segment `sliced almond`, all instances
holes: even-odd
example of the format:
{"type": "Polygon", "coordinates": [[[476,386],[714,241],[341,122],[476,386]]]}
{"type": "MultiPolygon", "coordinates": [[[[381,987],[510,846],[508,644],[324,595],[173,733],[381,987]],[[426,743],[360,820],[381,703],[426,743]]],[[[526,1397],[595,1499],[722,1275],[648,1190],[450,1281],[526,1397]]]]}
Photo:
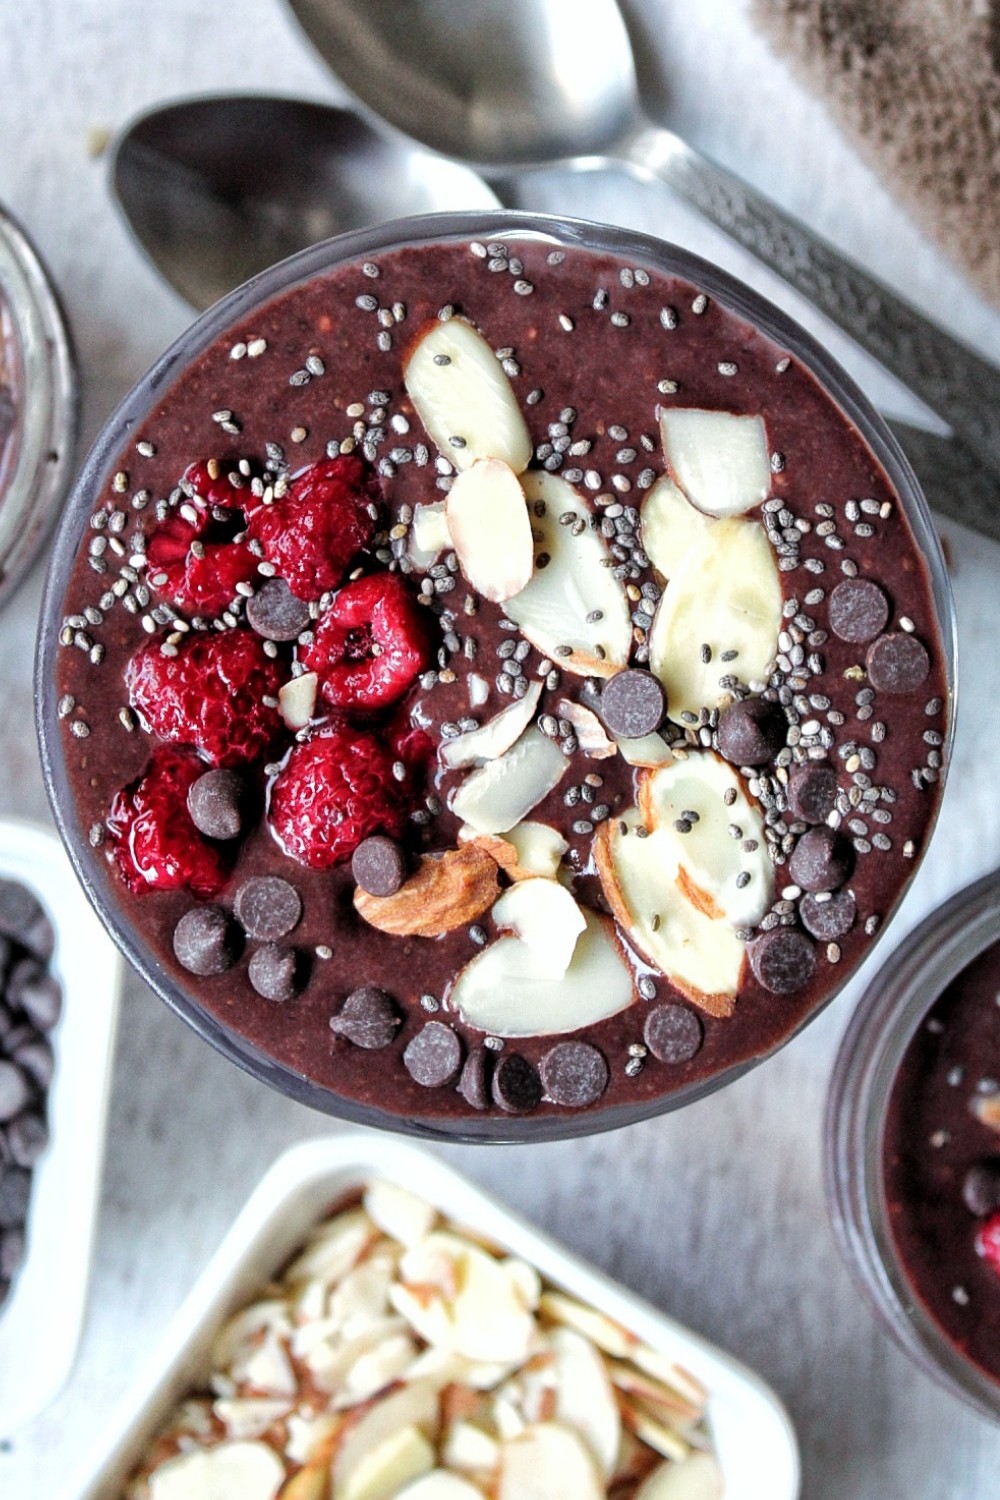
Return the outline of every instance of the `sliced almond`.
{"type": "Polygon", "coordinates": [[[626,1398],[621,1401],[621,1413],[623,1422],[641,1441],[661,1455],[679,1462],[687,1458],[691,1451],[690,1445],[672,1428],[648,1414],[638,1403],[626,1398]]]}
{"type": "Polygon", "coordinates": [[[523,635],[562,669],[584,676],[610,676],[627,664],[632,638],[630,607],[623,587],[607,565],[611,557],[599,532],[591,529],[589,508],[566,481],[545,471],[532,471],[521,478],[532,512],[531,523],[535,532],[535,571],[524,590],[506,602],[505,614],[520,626],[523,635]],[[576,524],[561,524],[561,518],[571,513],[584,528],[576,534],[576,524]]]}
{"type": "Polygon", "coordinates": [[[783,599],[779,571],[766,533],[760,523],[736,518],[715,523],[706,541],[688,550],[670,577],[656,611],[649,637],[651,668],[666,688],[669,717],[677,723],[686,711],[697,715],[703,707],[714,708],[729,701],[729,693],[719,680],[730,675],[746,683],[766,677],[777,649],[777,639],[781,626],[783,599]]]}
{"type": "Polygon", "coordinates": [[[452,795],[451,808],[454,814],[482,834],[505,833],[522,820],[558,783],[567,770],[567,760],[556,744],[532,726],[501,756],[470,772],[452,795]]]}
{"type": "Polygon", "coordinates": [[[394,1182],[384,1179],[374,1179],[366,1188],[363,1201],[369,1217],[385,1234],[407,1247],[416,1244],[434,1228],[439,1216],[436,1209],[424,1200],[394,1182]]]}
{"type": "Polygon", "coordinates": [[[237,1383],[248,1385],[256,1391],[277,1397],[294,1397],[297,1386],[296,1378],[283,1341],[270,1329],[260,1343],[251,1351],[233,1361],[230,1371],[237,1383]]]}
{"type": "Polygon", "coordinates": [[[594,712],[579,702],[563,699],[557,704],[557,712],[560,718],[565,718],[573,727],[581,752],[591,758],[600,759],[612,757],[618,752],[614,740],[610,739],[602,723],[594,712]]]}
{"type": "Polygon", "coordinates": [[[503,459],[516,474],[525,469],[533,454],[531,439],[512,387],[497,357],[481,334],[465,319],[454,317],[446,321],[435,321],[419,339],[403,366],[406,389],[421,420],[436,446],[460,473],[480,458],[503,459]]]}
{"type": "Polygon", "coordinates": [[[653,566],[668,579],[680,565],[684,556],[708,537],[714,519],[695,507],[669,477],[664,476],[649,489],[641,505],[640,520],[642,546],[653,566]]]}
{"type": "Polygon", "coordinates": [[[492,909],[493,920],[498,928],[513,931],[534,953],[539,973],[555,980],[562,980],[570,965],[579,936],[586,928],[583,912],[568,890],[554,880],[535,878],[516,883],[503,893],[492,909]]]}
{"type": "Polygon", "coordinates": [[[344,1212],[322,1226],[311,1238],[306,1247],[286,1271],[285,1280],[292,1284],[320,1278],[328,1285],[336,1282],[353,1267],[376,1235],[375,1227],[361,1208],[344,1212]]]}
{"type": "Polygon", "coordinates": [[[601,825],[594,843],[594,854],[603,889],[617,921],[639,953],[669,978],[676,988],[709,1014],[726,1017],[732,1013],[743,967],[745,948],[729,923],[708,917],[680,893],[676,883],[678,864],[674,840],[662,833],[648,833],[637,810],[633,809],[601,825]]]}
{"type": "Polygon", "coordinates": [[[540,1303],[541,1312],[554,1323],[575,1330],[600,1349],[615,1357],[627,1358],[637,1341],[634,1335],[603,1312],[555,1290],[548,1290],[543,1293],[540,1303]]]}
{"type": "Polygon", "coordinates": [[[314,672],[307,672],[290,680],[279,689],[278,696],[279,712],[287,728],[296,731],[307,726],[313,718],[317,693],[318,675],[314,672]]]}
{"type": "Polygon", "coordinates": [[[335,1452],[331,1472],[331,1500],[369,1500],[369,1489],[380,1484],[379,1498],[392,1496],[402,1484],[434,1466],[434,1453],[428,1440],[438,1438],[439,1410],[437,1390],[426,1382],[413,1382],[391,1392],[372,1404],[344,1428],[335,1452]],[[421,1442],[414,1442],[414,1435],[420,1436],[421,1442]]]}
{"type": "Polygon", "coordinates": [[[360,916],[378,930],[400,936],[436,937],[476,920],[496,899],[499,893],[498,865],[480,848],[470,843],[438,855],[422,855],[416,870],[392,896],[376,897],[356,886],[353,904],[360,916]]]}
{"type": "Polygon", "coordinates": [[[501,1363],[526,1358],[534,1343],[535,1327],[531,1313],[523,1305],[514,1282],[504,1265],[482,1250],[454,1234],[438,1230],[405,1253],[400,1269],[402,1280],[392,1290],[393,1305],[428,1342],[473,1360],[501,1363]]]}
{"type": "Polygon", "coordinates": [[[292,1332],[292,1323],[286,1303],[276,1298],[269,1298],[251,1304],[229,1319],[218,1332],[212,1347],[212,1369],[220,1370],[249,1354],[259,1343],[263,1335],[272,1330],[285,1338],[292,1332]]]}
{"type": "Polygon", "coordinates": [[[290,1408],[288,1400],[260,1397],[218,1398],[213,1404],[214,1414],[225,1428],[227,1437],[232,1440],[249,1440],[261,1437],[277,1422],[289,1413],[290,1408]]]}
{"type": "Polygon", "coordinates": [[[500,1448],[496,1438],[474,1422],[459,1420],[449,1425],[442,1449],[441,1458],[450,1468],[475,1473],[488,1473],[495,1468],[499,1459],[500,1448]]]}
{"type": "MultiPolygon", "coordinates": [[[[286,1456],[293,1462],[320,1468],[327,1484],[329,1477],[329,1457],[335,1442],[336,1435],[347,1419],[343,1415],[326,1412],[304,1414],[298,1411],[290,1414],[287,1426],[286,1456]]],[[[326,1500],[325,1491],[321,1500],[326,1500]]]]}
{"type": "Polygon", "coordinates": [[[586,1445],[573,1429],[554,1422],[545,1422],[529,1427],[502,1448],[497,1500],[604,1500],[605,1490],[597,1464],[586,1445]]]}
{"type": "Polygon", "coordinates": [[[606,1480],[611,1475],[617,1462],[621,1433],[621,1423],[617,1401],[604,1362],[590,1341],[574,1330],[557,1326],[550,1336],[550,1344],[555,1354],[555,1419],[578,1432],[592,1452],[606,1480]]]}
{"type": "Polygon", "coordinates": [[[450,550],[452,544],[447,519],[445,501],[415,506],[408,541],[407,554],[415,569],[421,571],[433,565],[442,551],[450,550]]]}
{"type": "Polygon", "coordinates": [[[540,876],[554,880],[559,870],[562,858],[570,845],[551,825],[526,820],[517,824],[502,836],[480,834],[466,824],[459,832],[459,840],[477,842],[492,857],[511,880],[518,881],[540,876]]]}
{"type": "Polygon", "coordinates": [[[663,736],[656,731],[638,738],[615,737],[617,748],[627,762],[633,766],[651,768],[666,764],[673,758],[673,754],[663,736]]]}
{"type": "Polygon", "coordinates": [[[762,503],[770,494],[771,474],[766,431],[762,417],[699,409],[667,408],[660,413],[660,431],[664,452],[674,480],[694,506],[709,515],[719,517],[740,515],[762,503]]]}
{"type": "Polygon", "coordinates": [[[673,1383],[669,1384],[638,1368],[628,1360],[607,1360],[607,1368],[612,1384],[618,1389],[639,1399],[657,1411],[661,1411],[665,1420],[682,1427],[697,1422],[701,1417],[704,1404],[704,1396],[696,1403],[678,1391],[673,1383]]]}
{"type": "Polygon", "coordinates": [[[463,575],[477,592],[493,602],[501,603],[520,593],[531,578],[534,564],[532,533],[524,492],[513,470],[500,459],[489,458],[479,460],[456,477],[447,497],[446,505],[448,529],[463,575]]]}
{"type": "Polygon", "coordinates": [[[775,889],[774,866],[768,854],[763,818],[759,806],[749,798],[744,780],[730,764],[709,750],[693,753],[640,779],[639,800],[646,826],[673,840],[679,868],[678,884],[684,895],[709,916],[723,916],[735,926],[755,926],[773,903],[775,889]]]}
{"type": "Polygon", "coordinates": [[[332,1500],[394,1500],[403,1486],[434,1468],[435,1450],[422,1431],[415,1425],[395,1430],[358,1459],[352,1469],[344,1476],[338,1478],[336,1466],[333,1475],[332,1500]]]}
{"type": "Polygon", "coordinates": [[[395,1500],[485,1500],[484,1492],[465,1478],[450,1473],[443,1469],[435,1469],[408,1485],[397,1493],[395,1500]]]}
{"type": "Polygon", "coordinates": [[[211,1448],[195,1450],[172,1459],[154,1470],[149,1479],[149,1500],[218,1500],[221,1496],[238,1495],[243,1500],[274,1500],[285,1478],[285,1469],[273,1448],[261,1442],[226,1442],[211,1448]]]}
{"type": "Polygon", "coordinates": [[[662,1464],[648,1476],[636,1492],[635,1500],[721,1500],[725,1492],[724,1476],[718,1462],[711,1454],[694,1453],[682,1462],[662,1464]]]}
{"type": "Polygon", "coordinates": [[[487,946],[459,973],[447,1002],[470,1027],[501,1037],[563,1034],[605,1019],[628,1007],[633,1001],[632,977],[614,939],[612,927],[606,918],[584,910],[586,929],[578,938],[569,967],[560,981],[540,970],[536,951],[516,937],[505,937],[487,946]]]}
{"type": "Polygon", "coordinates": [[[403,1376],[415,1360],[418,1352],[417,1346],[408,1332],[400,1331],[389,1334],[359,1356],[344,1372],[333,1402],[335,1409],[343,1409],[358,1405],[386,1389],[403,1376]]]}
{"type": "Polygon", "coordinates": [[[281,1492],[280,1500],[327,1500],[329,1489],[329,1470],[326,1464],[302,1468],[288,1483],[281,1492]]]}
{"type": "Polygon", "coordinates": [[[441,761],[450,769],[459,769],[498,758],[516,742],[533,718],[541,695],[542,685],[536,681],[531,683],[523,697],[512,702],[486,723],[452,740],[443,742],[439,753],[441,761]]]}

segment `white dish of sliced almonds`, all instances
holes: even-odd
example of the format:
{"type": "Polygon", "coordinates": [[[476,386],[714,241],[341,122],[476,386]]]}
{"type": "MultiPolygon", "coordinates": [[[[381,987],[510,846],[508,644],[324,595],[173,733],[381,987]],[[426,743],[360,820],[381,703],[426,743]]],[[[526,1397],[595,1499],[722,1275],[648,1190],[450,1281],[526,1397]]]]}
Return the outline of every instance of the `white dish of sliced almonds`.
{"type": "Polygon", "coordinates": [[[767,1386],[733,1360],[586,1265],[424,1152],[395,1142],[353,1133],[303,1144],[281,1156],[256,1190],[176,1318],[144,1380],[128,1397],[93,1461],[69,1492],[77,1500],[654,1500],[795,1500],[799,1486],[799,1454],[787,1414],[767,1386]]]}

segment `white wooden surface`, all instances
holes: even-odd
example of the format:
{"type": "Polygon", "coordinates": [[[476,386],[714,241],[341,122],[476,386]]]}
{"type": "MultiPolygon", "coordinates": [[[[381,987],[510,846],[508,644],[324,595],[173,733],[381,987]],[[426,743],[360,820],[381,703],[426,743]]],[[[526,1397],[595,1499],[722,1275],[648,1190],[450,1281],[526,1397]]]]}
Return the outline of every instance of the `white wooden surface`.
{"type": "MultiPolygon", "coordinates": [[[[827,1229],[820,1173],[822,1108],[831,1061],[858,990],[856,984],[799,1040],[739,1084],[687,1111],[619,1134],[537,1149],[452,1148],[442,1154],[600,1265],[757,1367],[785,1398],[800,1431],[808,1500],[906,1496],[908,1500],[985,1500],[1000,1494],[1000,1429],[975,1418],[908,1365],[857,1301],[827,1229]]],[[[207,6],[203,0],[0,1],[0,197],[28,225],[60,282],[76,334],[84,377],[86,438],[190,316],[134,250],[107,197],[104,164],[88,155],[89,136],[154,101],[202,89],[268,89],[334,98],[337,91],[287,18],[281,0],[207,6]]],[[[257,1177],[280,1148],[331,1125],[257,1085],[216,1056],[132,979],[125,997],[91,1310],[74,1378],[59,1401],[0,1453],[0,1494],[7,1500],[42,1500],[60,1489],[257,1177]]],[[[747,26],[739,0],[636,0],[632,7],[647,41],[643,72],[655,111],[704,149],[753,180],[993,357],[1000,360],[1000,322],[910,224],[832,128],[820,104],[804,97],[747,26]]],[[[946,530],[958,603],[964,676],[956,758],[936,840],[890,943],[945,895],[1000,862],[997,610],[1000,549],[953,525],[946,530]]],[[[681,241],[743,275],[802,318],[799,301],[661,193],[612,179],[572,179],[550,172],[523,189],[521,205],[618,221],[681,241]]],[[[31,726],[30,663],[41,579],[37,573],[0,620],[0,810],[47,817],[31,726]]],[[[901,415],[913,414],[905,397],[838,339],[829,340],[872,394],[901,415]]]]}

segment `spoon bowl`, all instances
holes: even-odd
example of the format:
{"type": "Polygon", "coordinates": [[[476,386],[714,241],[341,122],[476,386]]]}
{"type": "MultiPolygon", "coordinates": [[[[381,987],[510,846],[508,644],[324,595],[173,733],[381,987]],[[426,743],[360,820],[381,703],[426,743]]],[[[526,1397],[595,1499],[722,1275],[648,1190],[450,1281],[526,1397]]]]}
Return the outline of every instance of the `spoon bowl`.
{"type": "Polygon", "coordinates": [[[497,209],[497,196],[478,175],[460,164],[439,158],[400,138],[377,133],[353,111],[281,97],[227,95],[183,99],[141,115],[124,129],[114,145],[111,166],[113,188],[129,224],[145,251],[176,290],[199,311],[267,267],[320,240],[401,216],[459,209],[497,209]]]}

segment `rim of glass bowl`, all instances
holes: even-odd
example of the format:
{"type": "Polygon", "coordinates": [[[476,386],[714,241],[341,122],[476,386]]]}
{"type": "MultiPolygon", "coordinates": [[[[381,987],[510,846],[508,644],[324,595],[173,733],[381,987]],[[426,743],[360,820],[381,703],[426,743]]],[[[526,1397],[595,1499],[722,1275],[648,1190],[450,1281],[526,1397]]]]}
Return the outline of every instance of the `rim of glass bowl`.
{"type": "Polygon", "coordinates": [[[72,342],[66,318],[51,278],[30,239],[13,217],[0,205],[0,290],[9,304],[17,343],[23,386],[18,449],[0,501],[8,518],[13,515],[15,528],[0,552],[0,607],[7,603],[27,574],[45,542],[73,476],[79,413],[78,377],[72,342]]]}
{"type": "Polygon", "coordinates": [[[835,1234],[848,1267],[887,1331],[923,1370],[984,1415],[1000,1421],[1000,1380],[991,1380],[948,1339],[915,1296],[888,1227],[882,1165],[884,1130],[890,1094],[900,1062],[919,1025],[946,985],[994,941],[1000,931],[1000,871],[995,871],[957,893],[905,938],[870,982],[847,1028],[834,1067],[827,1102],[825,1141],[825,1183],[835,1234]]]}
{"type": "MultiPolygon", "coordinates": [[[[110,888],[104,860],[91,846],[77,818],[56,711],[54,684],[60,604],[94,501],[126,441],[174,378],[221,335],[268,300],[344,263],[415,243],[528,238],[609,254],[686,278],[758,328],[805,365],[871,447],[901,499],[917,545],[927,564],[946,663],[950,703],[945,762],[947,768],[954,720],[955,670],[955,626],[950,584],[927,504],[900,446],[855,383],[815,341],[777,308],[729,275],[682,248],[634,231],[557,216],[503,210],[490,213],[448,213],[403,219],[322,242],[261,273],[210,308],[170,347],[109,418],[84,464],[58,531],[48,574],[36,660],[36,706],[43,773],[55,819],[81,883],[116,942],[151,988],[207,1041],[254,1076],[307,1105],[354,1122],[433,1139],[511,1141],[572,1138],[622,1126],[685,1105],[736,1079],[764,1058],[757,1057],[660,1099],[555,1117],[439,1118],[405,1119],[333,1093],[259,1051],[223,1025],[167,975],[124,916],[121,900],[110,888]]],[[[797,1029],[812,1020],[847,982],[846,974],[797,1029]]],[[[883,925],[884,930],[911,880],[907,880],[883,925]]]]}

